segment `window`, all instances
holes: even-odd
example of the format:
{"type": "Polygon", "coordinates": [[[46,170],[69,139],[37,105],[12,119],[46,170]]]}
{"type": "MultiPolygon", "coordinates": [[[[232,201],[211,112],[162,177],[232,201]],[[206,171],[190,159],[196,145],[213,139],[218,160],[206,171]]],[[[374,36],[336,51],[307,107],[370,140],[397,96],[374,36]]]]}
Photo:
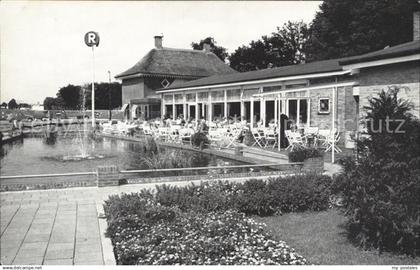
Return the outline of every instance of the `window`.
{"type": "Polygon", "coordinates": [[[330,99],[328,98],[320,98],[319,100],[318,113],[321,114],[329,114],[330,112],[330,99]]]}

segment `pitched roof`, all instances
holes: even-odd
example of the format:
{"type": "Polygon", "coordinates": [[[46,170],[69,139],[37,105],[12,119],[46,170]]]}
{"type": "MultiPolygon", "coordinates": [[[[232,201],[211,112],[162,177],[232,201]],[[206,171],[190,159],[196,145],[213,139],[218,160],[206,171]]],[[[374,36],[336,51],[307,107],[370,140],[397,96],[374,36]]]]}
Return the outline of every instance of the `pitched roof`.
{"type": "Polygon", "coordinates": [[[332,60],[327,60],[295,65],[291,65],[282,67],[253,71],[223,75],[217,75],[203,78],[186,82],[178,85],[174,85],[164,89],[159,90],[169,90],[189,87],[208,86],[213,85],[257,80],[292,76],[301,75],[321,73],[336,71],[341,71],[342,69],[338,62],[341,59],[330,59],[332,60]]]}
{"type": "Polygon", "coordinates": [[[164,48],[158,49],[155,48],[150,51],[138,62],[132,67],[114,77],[117,78],[122,78],[126,76],[138,74],[153,75],[160,75],[197,78],[219,74],[237,73],[231,68],[217,57],[214,53],[197,50],[195,50],[164,48]]]}
{"type": "Polygon", "coordinates": [[[347,58],[338,63],[342,65],[347,65],[357,63],[372,61],[405,56],[420,53],[420,41],[416,40],[411,42],[405,43],[391,47],[388,47],[384,49],[356,56],[347,58]]]}

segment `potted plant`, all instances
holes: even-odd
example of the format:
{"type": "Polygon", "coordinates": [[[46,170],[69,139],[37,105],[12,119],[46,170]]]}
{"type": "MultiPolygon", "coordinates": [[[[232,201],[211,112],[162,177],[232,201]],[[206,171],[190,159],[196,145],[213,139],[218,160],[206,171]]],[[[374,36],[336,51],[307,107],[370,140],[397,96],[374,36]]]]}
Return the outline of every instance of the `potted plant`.
{"type": "Polygon", "coordinates": [[[303,162],[303,170],[305,171],[309,171],[322,172],[324,168],[324,160],[322,152],[315,148],[311,147],[302,147],[298,148],[295,148],[293,151],[289,152],[289,161],[292,162],[303,162]]]}

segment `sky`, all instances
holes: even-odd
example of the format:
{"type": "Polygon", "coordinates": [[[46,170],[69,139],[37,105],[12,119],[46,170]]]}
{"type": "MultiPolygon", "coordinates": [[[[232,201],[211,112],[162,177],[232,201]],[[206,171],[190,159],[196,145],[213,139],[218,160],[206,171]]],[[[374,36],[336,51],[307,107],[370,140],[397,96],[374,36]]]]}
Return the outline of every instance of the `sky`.
{"type": "Polygon", "coordinates": [[[288,21],[303,21],[310,24],[319,8],[320,1],[295,1],[259,2],[239,1],[225,2],[221,1],[185,2],[157,2],[132,2],[94,1],[75,2],[55,1],[47,2],[25,1],[0,1],[0,70],[1,102],[8,102],[12,97],[18,101],[32,104],[43,101],[48,96],[55,97],[59,88],[71,84],[81,85],[92,81],[93,73],[92,50],[84,44],[84,33],[93,30],[100,34],[100,44],[95,50],[95,82],[108,81],[108,70],[111,71],[112,81],[116,80],[112,77],[131,67],[143,57],[154,45],[153,36],[163,34],[163,46],[173,48],[191,48],[191,44],[212,35],[219,46],[227,48],[229,53],[234,52],[236,48],[271,33],[288,21]]]}

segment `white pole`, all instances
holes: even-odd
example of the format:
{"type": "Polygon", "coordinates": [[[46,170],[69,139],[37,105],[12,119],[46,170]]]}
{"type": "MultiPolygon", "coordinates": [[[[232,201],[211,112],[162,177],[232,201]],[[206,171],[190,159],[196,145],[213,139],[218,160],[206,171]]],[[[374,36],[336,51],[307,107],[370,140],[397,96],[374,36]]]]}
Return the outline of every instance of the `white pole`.
{"type": "Polygon", "coordinates": [[[335,125],[335,99],[336,87],[333,87],[332,92],[332,128],[331,132],[332,134],[332,146],[331,151],[332,149],[331,159],[333,164],[335,160],[335,131],[334,133],[335,125]]]}
{"type": "Polygon", "coordinates": [[[274,123],[277,124],[278,108],[278,98],[276,97],[274,101],[274,123]]]}
{"type": "MultiPolygon", "coordinates": [[[[277,114],[278,118],[278,130],[277,128],[278,136],[278,151],[282,150],[281,149],[281,124],[282,126],[281,119],[281,114],[280,112],[277,114]]],[[[281,97],[282,96],[278,95],[278,102],[279,102],[278,106],[280,109],[281,105],[281,97]]],[[[275,101],[276,103],[277,105],[277,100],[275,101]]]]}
{"type": "Polygon", "coordinates": [[[94,46],[92,46],[92,59],[93,69],[92,86],[91,102],[92,116],[92,127],[94,130],[95,126],[95,95],[94,91],[95,73],[95,63],[94,50],[94,46]]]}
{"type": "Polygon", "coordinates": [[[254,99],[252,96],[250,99],[250,124],[251,128],[253,128],[254,122],[254,99]]]}
{"type": "Polygon", "coordinates": [[[227,96],[227,90],[224,90],[224,117],[227,118],[228,116],[228,111],[227,96]]]}

